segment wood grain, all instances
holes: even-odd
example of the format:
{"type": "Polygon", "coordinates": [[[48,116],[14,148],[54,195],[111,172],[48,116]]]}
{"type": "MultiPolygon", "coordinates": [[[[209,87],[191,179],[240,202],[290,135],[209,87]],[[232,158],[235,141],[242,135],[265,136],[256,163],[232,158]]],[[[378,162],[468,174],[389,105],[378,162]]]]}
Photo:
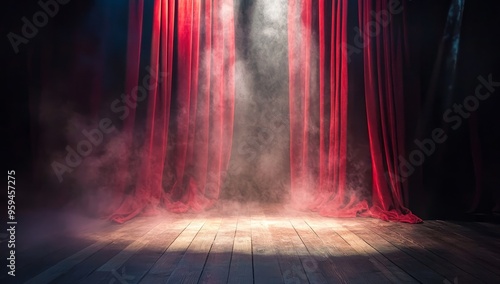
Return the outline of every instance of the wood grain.
{"type": "Polygon", "coordinates": [[[31,250],[26,250],[19,255],[27,259],[17,280],[22,283],[241,283],[463,283],[500,283],[500,253],[495,225],[436,221],[431,221],[418,225],[394,223],[368,218],[354,218],[346,219],[322,217],[313,212],[301,212],[288,209],[281,205],[252,205],[222,206],[205,214],[167,214],[157,217],[140,217],[122,225],[109,224],[94,231],[81,231],[78,236],[73,235],[61,236],[61,241],[51,240],[31,250]]]}

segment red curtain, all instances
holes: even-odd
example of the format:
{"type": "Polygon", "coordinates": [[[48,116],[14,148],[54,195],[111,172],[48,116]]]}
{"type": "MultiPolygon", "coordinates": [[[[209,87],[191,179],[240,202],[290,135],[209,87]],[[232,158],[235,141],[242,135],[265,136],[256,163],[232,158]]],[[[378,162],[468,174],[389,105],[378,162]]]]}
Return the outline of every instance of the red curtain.
{"type": "Polygon", "coordinates": [[[315,210],[326,216],[343,217],[370,216],[388,220],[415,223],[422,221],[403,206],[403,182],[397,177],[398,169],[398,155],[404,155],[403,69],[405,48],[404,33],[400,25],[390,24],[385,26],[380,25],[380,31],[375,34],[363,32],[363,28],[375,21],[374,16],[380,11],[389,11],[389,1],[360,0],[358,8],[359,16],[359,25],[362,31],[366,109],[373,178],[373,187],[371,193],[371,200],[367,200],[354,193],[346,179],[347,155],[347,119],[349,90],[348,85],[349,80],[362,80],[362,78],[348,78],[349,56],[347,46],[348,26],[348,0],[318,1],[297,1],[290,1],[288,13],[290,134],[290,154],[292,202],[301,208],[315,210]],[[312,33],[314,26],[318,27],[318,46],[314,44],[312,33]],[[311,53],[319,53],[317,72],[310,70],[316,68],[311,53]],[[312,86],[319,80],[319,91],[315,92],[312,86]],[[312,16],[314,10],[318,11],[317,19],[312,16]]]}
{"type": "MultiPolygon", "coordinates": [[[[234,110],[234,70],[235,52],[233,6],[232,1],[226,0],[203,1],[191,0],[181,1],[155,0],[154,4],[149,71],[151,75],[148,81],[138,77],[141,58],[141,37],[143,22],[144,5],[143,0],[131,0],[130,5],[126,84],[126,94],[138,93],[138,88],[145,80],[150,87],[147,96],[147,117],[145,125],[136,125],[135,120],[135,112],[131,111],[124,122],[125,143],[131,143],[133,130],[141,127],[145,129],[145,134],[137,176],[132,192],[126,192],[124,181],[117,183],[116,199],[121,200],[119,207],[110,217],[114,221],[122,223],[140,214],[147,215],[156,214],[157,207],[162,206],[174,212],[197,211],[211,207],[218,198],[221,184],[221,174],[227,166],[231,147],[234,110]],[[174,84],[173,73],[176,79],[174,84]]],[[[125,172],[129,166],[125,164],[120,166],[125,172]]]]}
{"type": "MultiPolygon", "coordinates": [[[[413,223],[422,222],[419,218],[412,214],[403,204],[403,197],[405,182],[399,177],[399,156],[405,157],[404,142],[405,138],[404,127],[404,98],[405,88],[404,67],[408,66],[408,53],[404,18],[397,25],[395,19],[387,25],[380,25],[378,33],[373,37],[369,31],[363,33],[366,46],[363,50],[366,110],[368,122],[368,131],[372,161],[373,182],[371,215],[382,219],[413,223]]],[[[362,31],[369,28],[370,23],[374,21],[372,11],[379,15],[384,11],[395,11],[390,9],[391,1],[365,1],[359,0],[359,22],[362,31]]],[[[404,17],[404,6],[399,9],[402,9],[404,17]]]]}
{"type": "MultiPolygon", "coordinates": [[[[399,157],[405,155],[404,142],[404,66],[408,64],[403,14],[394,15],[387,25],[378,25],[378,33],[365,32],[380,11],[390,11],[389,0],[359,0],[357,9],[363,45],[359,55],[362,60],[363,76],[356,78],[350,75],[349,51],[346,44],[354,33],[349,24],[353,2],[345,0],[289,0],[287,22],[288,28],[291,198],[293,203],[302,209],[314,210],[325,216],[345,217],[368,216],[389,220],[413,223],[422,221],[405,208],[406,185],[398,176],[399,157]],[[350,82],[359,82],[364,85],[364,91],[368,143],[371,158],[372,180],[368,198],[358,194],[347,179],[348,129],[350,82]]],[[[152,0],[153,6],[143,0],[129,0],[127,49],[124,91],[129,111],[122,114],[121,134],[117,139],[126,151],[119,151],[121,156],[109,175],[114,189],[107,196],[109,218],[120,223],[139,215],[154,215],[161,206],[173,212],[199,211],[210,208],[219,198],[223,174],[228,166],[232,144],[235,97],[235,29],[233,0],[195,1],[152,0]]],[[[97,106],[100,93],[93,92],[92,104],[97,106]]],[[[91,88],[102,88],[101,83],[91,88]]]]}

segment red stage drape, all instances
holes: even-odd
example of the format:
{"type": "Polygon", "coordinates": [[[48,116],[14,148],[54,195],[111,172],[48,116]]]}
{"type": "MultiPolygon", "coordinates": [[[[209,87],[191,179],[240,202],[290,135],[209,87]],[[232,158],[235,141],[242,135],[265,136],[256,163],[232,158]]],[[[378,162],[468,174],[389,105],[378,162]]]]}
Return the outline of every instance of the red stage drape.
{"type": "MultiPolygon", "coordinates": [[[[290,126],[290,157],[292,202],[303,209],[308,208],[326,216],[342,217],[371,216],[387,220],[415,223],[422,221],[403,206],[402,181],[397,178],[398,168],[398,155],[404,155],[403,69],[405,46],[404,31],[392,22],[386,26],[380,26],[380,32],[375,34],[362,33],[364,66],[364,78],[350,78],[348,74],[349,62],[347,44],[347,38],[349,31],[347,26],[348,0],[318,1],[290,1],[288,13],[289,80],[290,126]],[[348,80],[364,80],[368,131],[373,177],[373,187],[371,193],[371,200],[364,200],[352,191],[346,179],[347,133],[348,80]],[[318,72],[311,71],[314,66],[311,53],[319,52],[319,61],[318,72]],[[313,43],[312,32],[314,26],[318,27],[318,47],[313,43]],[[319,92],[311,91],[315,80],[319,80],[319,92]],[[313,9],[317,9],[318,13],[317,21],[312,17],[313,9]],[[319,128],[319,138],[314,132],[314,128],[319,128]],[[315,113],[320,113],[317,119],[315,113]]],[[[359,0],[359,23],[362,32],[370,22],[375,22],[374,15],[379,11],[389,11],[389,1],[359,0]]]]}
{"type": "MultiPolygon", "coordinates": [[[[404,127],[404,66],[408,67],[408,52],[407,45],[404,17],[398,26],[394,18],[387,26],[379,25],[380,30],[375,36],[371,36],[369,32],[364,32],[363,39],[367,47],[363,49],[366,110],[368,123],[368,130],[372,160],[373,183],[371,215],[382,219],[413,223],[421,222],[421,219],[412,214],[403,204],[403,187],[405,183],[399,175],[399,156],[405,157],[404,142],[405,138],[404,127]]],[[[379,14],[383,11],[398,11],[390,9],[391,1],[367,1],[359,0],[359,21],[362,32],[369,27],[374,20],[372,11],[379,14]]],[[[402,10],[404,16],[404,4],[402,10]]]]}
{"type": "MultiPolygon", "coordinates": [[[[147,80],[139,77],[139,72],[141,57],[141,37],[143,22],[143,0],[131,0],[130,5],[126,84],[126,94],[138,94],[138,87],[147,81],[147,118],[144,126],[135,123],[135,112],[131,112],[124,121],[125,143],[131,143],[132,132],[139,127],[145,129],[144,143],[141,149],[140,166],[136,169],[137,177],[132,192],[126,192],[124,182],[117,183],[116,197],[122,202],[110,218],[120,224],[140,214],[147,215],[156,214],[157,208],[162,205],[173,212],[197,211],[210,207],[218,199],[221,182],[221,174],[227,166],[231,147],[234,110],[234,68],[235,54],[233,4],[228,0],[201,1],[193,0],[180,1],[162,0],[155,0],[154,4],[149,71],[151,75],[147,80]],[[172,82],[175,73],[176,83],[172,82]]],[[[119,165],[124,171],[129,165],[119,165]]]]}
{"type": "MultiPolygon", "coordinates": [[[[403,14],[394,15],[387,25],[378,24],[375,34],[364,30],[377,21],[374,17],[381,11],[391,11],[389,0],[358,0],[359,25],[363,44],[359,56],[363,61],[363,77],[349,76],[350,65],[347,44],[356,31],[348,27],[352,0],[289,0],[288,5],[287,25],[288,30],[291,194],[293,204],[301,208],[317,211],[322,215],[341,217],[369,216],[389,220],[414,223],[422,221],[405,208],[405,182],[398,177],[400,156],[405,156],[404,139],[404,111],[405,71],[408,64],[403,14]],[[363,142],[369,145],[371,159],[372,183],[368,198],[362,197],[347,178],[348,128],[348,100],[351,93],[349,86],[354,81],[363,85],[368,140],[363,142]]],[[[129,0],[127,50],[124,92],[129,112],[122,114],[121,132],[116,140],[120,140],[124,150],[110,175],[114,189],[106,197],[110,197],[108,216],[119,224],[139,215],[154,215],[161,206],[173,212],[199,211],[209,208],[219,199],[223,174],[228,166],[232,144],[235,97],[235,29],[233,0],[195,1],[152,0],[153,6],[143,0],[129,0]]],[[[95,107],[102,94],[94,90],[89,100],[95,107]]],[[[99,82],[93,89],[102,88],[102,78],[95,78],[99,82]]]]}

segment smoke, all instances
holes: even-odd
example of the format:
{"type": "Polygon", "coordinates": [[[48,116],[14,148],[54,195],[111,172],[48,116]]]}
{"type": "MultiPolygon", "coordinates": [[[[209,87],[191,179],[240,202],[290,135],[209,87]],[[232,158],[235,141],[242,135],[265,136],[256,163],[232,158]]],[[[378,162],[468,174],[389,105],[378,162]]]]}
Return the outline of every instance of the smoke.
{"type": "MultiPolygon", "coordinates": [[[[57,146],[51,146],[51,153],[43,166],[52,186],[57,188],[62,196],[68,197],[74,202],[67,206],[76,209],[85,208],[85,211],[97,216],[107,212],[114,200],[112,195],[118,185],[125,181],[130,184],[131,176],[136,171],[126,172],[117,170],[119,166],[126,163],[126,157],[137,156],[136,151],[131,151],[123,134],[115,130],[108,134],[102,134],[102,142],[94,146],[82,132],[91,129],[99,129],[99,121],[93,121],[86,116],[76,111],[71,112],[67,108],[64,113],[66,117],[62,120],[67,122],[66,126],[62,127],[63,131],[58,133],[54,132],[53,138],[45,138],[44,145],[50,145],[51,140],[58,140],[57,146]],[[54,167],[55,162],[64,167],[63,171],[57,172],[54,167]]],[[[52,128],[45,124],[44,129],[52,128]]]]}
{"type": "Polygon", "coordinates": [[[347,155],[346,191],[351,198],[354,198],[359,201],[370,200],[371,184],[371,167],[368,146],[363,144],[358,142],[359,143],[353,143],[347,147],[349,147],[347,155]]]}
{"type": "Polygon", "coordinates": [[[237,3],[236,12],[236,44],[237,48],[236,81],[236,102],[233,147],[230,164],[222,191],[223,197],[240,201],[277,202],[282,200],[288,192],[287,185],[289,178],[289,145],[288,80],[287,27],[286,29],[287,1],[249,1],[237,3]]]}
{"type": "MultiPolygon", "coordinates": [[[[248,202],[285,202],[289,200],[290,186],[290,153],[289,84],[288,80],[289,72],[297,73],[303,66],[297,64],[292,71],[288,68],[288,32],[287,28],[288,0],[273,1],[259,0],[235,2],[235,11],[229,6],[223,6],[219,13],[220,18],[228,18],[229,13],[235,13],[236,43],[235,83],[236,89],[234,130],[231,156],[228,168],[222,172],[223,181],[220,198],[248,202]]],[[[85,157],[79,165],[66,174],[61,186],[70,190],[80,205],[99,215],[109,210],[117,202],[113,194],[117,186],[123,185],[126,192],[131,189],[135,183],[143,155],[139,141],[143,141],[144,129],[133,130],[136,137],[128,138],[125,133],[120,132],[119,117],[110,113],[109,104],[103,103],[102,113],[109,116],[117,130],[103,134],[103,142],[93,148],[92,153],[85,157]],[[118,170],[123,163],[127,165],[126,169],[118,170]]],[[[52,148],[51,160],[62,161],[67,153],[63,150],[66,145],[77,145],[88,137],[82,134],[82,130],[99,129],[99,122],[78,111],[71,105],[48,105],[41,107],[44,111],[40,122],[48,126],[56,121],[67,121],[64,134],[65,141],[52,148]]],[[[347,161],[349,165],[347,191],[360,200],[364,199],[370,167],[364,160],[363,152],[350,151],[347,161]]],[[[312,164],[301,187],[302,200],[311,200],[317,188],[318,167],[312,164]]],[[[308,133],[315,143],[311,143],[311,157],[319,151],[319,113],[312,110],[308,133]]],[[[318,78],[318,48],[313,43],[311,58],[311,93],[317,94],[319,86],[314,78],[318,78]]],[[[174,109],[169,128],[176,129],[179,123],[189,123],[176,118],[187,109],[174,109]]],[[[163,177],[164,188],[170,188],[175,181],[175,177],[166,170],[163,177]]],[[[213,110],[221,106],[209,101],[199,101],[198,109],[205,108],[208,103],[213,110]]],[[[147,101],[138,104],[137,114],[144,116],[147,111],[147,101]]],[[[169,152],[174,152],[176,145],[172,143],[175,133],[169,133],[169,152]]],[[[214,56],[212,50],[204,50],[203,57],[208,58],[214,56]]],[[[194,175],[195,168],[187,168],[186,175],[194,175]]],[[[208,187],[212,186],[210,174],[214,169],[209,169],[208,187]]],[[[200,82],[199,89],[203,91],[208,87],[200,82]]],[[[319,101],[312,101],[310,105],[319,105],[319,101]]],[[[233,209],[239,203],[230,203],[233,209]]],[[[172,162],[167,160],[166,167],[172,162]]],[[[223,58],[212,58],[219,61],[223,58]]],[[[50,168],[50,174],[55,175],[50,168]]]]}
{"type": "MultiPolygon", "coordinates": [[[[326,64],[319,61],[317,34],[313,24],[310,63],[298,62],[289,70],[288,54],[290,52],[288,45],[288,1],[254,1],[250,3],[240,3],[237,16],[238,62],[236,69],[237,103],[235,123],[235,132],[231,165],[239,170],[238,174],[229,170],[230,182],[223,191],[230,197],[240,200],[271,201],[287,201],[290,193],[290,136],[289,104],[288,97],[289,88],[288,73],[297,74],[308,64],[310,68],[311,82],[310,86],[311,98],[310,106],[319,106],[319,64],[326,64]]],[[[362,143],[358,137],[348,137],[348,149],[346,162],[347,172],[345,189],[347,198],[360,201],[369,199],[371,167],[366,143],[362,143]]],[[[319,161],[312,159],[302,180],[293,189],[301,201],[313,200],[318,189],[319,161]]],[[[307,133],[310,138],[308,153],[310,157],[319,157],[319,110],[311,109],[307,133]]],[[[311,28],[300,19],[298,12],[296,22],[299,26],[295,38],[298,46],[293,47],[296,51],[300,50],[300,45],[305,35],[304,31],[311,28]]]]}

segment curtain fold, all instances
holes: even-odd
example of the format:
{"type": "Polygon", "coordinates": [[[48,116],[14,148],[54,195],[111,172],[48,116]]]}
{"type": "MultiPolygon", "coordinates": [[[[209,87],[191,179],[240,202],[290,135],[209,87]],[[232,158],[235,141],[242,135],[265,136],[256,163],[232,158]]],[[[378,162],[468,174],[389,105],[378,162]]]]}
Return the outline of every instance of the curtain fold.
{"type": "MultiPolygon", "coordinates": [[[[143,24],[144,4],[144,0],[129,0],[129,4],[128,27],[127,31],[128,35],[127,42],[126,67],[125,76],[125,86],[124,93],[130,95],[139,82],[140,66],[141,43],[143,24]]],[[[136,108],[130,108],[128,116],[124,119],[122,132],[123,134],[123,144],[126,149],[131,149],[133,145],[133,133],[136,115],[136,108]]],[[[113,191],[110,205],[111,211],[115,210],[121,205],[122,199],[130,179],[127,175],[117,175],[114,193],[113,191]]],[[[128,172],[130,164],[130,152],[126,151],[121,163],[117,165],[117,172],[128,172]]]]}
{"type": "MultiPolygon", "coordinates": [[[[137,174],[137,178],[131,192],[122,195],[124,184],[118,184],[117,195],[122,194],[120,207],[109,217],[120,224],[138,215],[155,215],[159,207],[163,206],[173,212],[199,211],[213,206],[219,195],[223,172],[228,164],[232,138],[234,107],[234,23],[232,11],[232,1],[225,0],[200,2],[195,0],[185,1],[155,0],[154,4],[149,71],[147,102],[147,117],[143,126],[134,122],[134,115],[129,115],[124,123],[125,136],[131,138],[130,131],[139,127],[144,128],[144,136],[137,174]]],[[[143,6],[142,0],[131,0],[128,53],[127,62],[128,67],[126,89],[133,93],[137,91],[139,69],[140,39],[142,19],[139,15],[143,6]]]]}
{"type": "MultiPolygon", "coordinates": [[[[372,31],[367,30],[374,21],[373,15],[391,11],[390,1],[367,1],[359,0],[359,6],[360,16],[359,20],[364,42],[367,47],[363,49],[366,110],[368,122],[368,133],[370,149],[372,160],[372,176],[373,180],[372,195],[372,206],[369,211],[369,215],[385,220],[413,223],[421,222],[421,219],[411,213],[404,205],[403,190],[404,181],[399,175],[399,157],[405,157],[404,108],[404,69],[409,63],[404,54],[407,44],[404,32],[404,20],[391,14],[391,21],[386,25],[378,25],[379,30],[374,35],[372,31]],[[401,21],[396,24],[397,20],[401,21]]],[[[401,7],[404,13],[404,0],[401,7]]]]}
{"type": "MultiPolygon", "coordinates": [[[[347,45],[354,32],[349,25],[349,8],[355,7],[355,2],[344,0],[289,0],[287,9],[289,90],[291,199],[296,208],[316,211],[325,216],[340,217],[368,216],[388,220],[415,223],[422,222],[405,207],[405,183],[399,176],[399,157],[405,156],[404,102],[405,72],[408,62],[404,17],[394,14],[387,25],[379,24],[375,33],[366,30],[377,21],[376,14],[390,10],[390,1],[359,0],[357,7],[360,34],[363,45],[358,55],[362,59],[363,77],[349,76],[351,67],[347,45]],[[366,189],[368,197],[361,195],[348,178],[348,111],[351,82],[363,83],[364,109],[367,119],[367,134],[372,174],[372,188],[366,189]]],[[[212,207],[219,198],[224,174],[228,166],[232,145],[235,102],[235,31],[233,0],[198,1],[194,0],[175,1],[171,0],[130,0],[124,95],[128,108],[123,114],[120,137],[126,150],[113,171],[116,178],[111,196],[109,219],[122,223],[136,216],[155,215],[161,207],[173,212],[200,211],[212,207]]]]}
{"type": "Polygon", "coordinates": [[[309,1],[292,1],[289,7],[288,21],[289,69],[290,139],[290,157],[292,202],[300,208],[318,211],[323,215],[343,217],[353,217],[366,204],[352,202],[349,193],[345,191],[346,183],[347,123],[348,86],[347,57],[342,48],[347,36],[347,1],[322,1],[317,2],[309,1]],[[318,78],[312,75],[311,68],[317,67],[311,60],[311,53],[319,52],[318,78]],[[312,43],[311,32],[316,24],[318,31],[318,46],[312,43]],[[318,11],[318,22],[314,24],[311,15],[314,8],[318,11]],[[313,91],[314,85],[319,78],[319,90],[313,91]],[[317,119],[314,114],[319,112],[317,119]],[[314,129],[318,128],[318,134],[314,129]]]}
{"type": "Polygon", "coordinates": [[[380,25],[380,32],[373,35],[363,29],[374,23],[377,12],[389,10],[389,1],[358,1],[359,22],[363,42],[364,78],[349,78],[348,29],[348,0],[319,1],[290,1],[288,13],[290,136],[291,195],[293,204],[302,209],[314,210],[325,216],[340,217],[370,216],[388,220],[415,223],[422,221],[403,206],[402,182],[397,176],[399,155],[404,155],[404,134],[403,65],[405,61],[405,44],[402,28],[396,24],[380,25]],[[349,80],[364,80],[369,144],[372,164],[373,186],[369,199],[359,196],[346,179],[348,145],[347,140],[347,120],[349,89],[349,80]],[[316,26],[318,31],[318,46],[314,45],[311,33],[316,26]],[[319,53],[318,67],[311,59],[311,53],[319,53]],[[317,22],[311,15],[315,8],[318,12],[317,22]],[[318,92],[313,89],[317,80],[319,85],[318,92]],[[317,68],[319,72],[311,72],[311,68],[317,68]]]}

